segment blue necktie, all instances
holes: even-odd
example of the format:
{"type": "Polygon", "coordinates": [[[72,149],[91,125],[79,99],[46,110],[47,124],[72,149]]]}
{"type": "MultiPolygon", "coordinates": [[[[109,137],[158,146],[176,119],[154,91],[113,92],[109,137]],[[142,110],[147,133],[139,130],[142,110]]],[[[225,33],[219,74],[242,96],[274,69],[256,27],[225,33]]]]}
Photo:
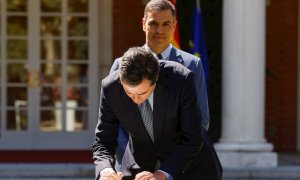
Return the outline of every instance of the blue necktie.
{"type": "Polygon", "coordinates": [[[157,58],[160,60],[164,59],[163,58],[161,54],[157,54],[157,58]]]}
{"type": "Polygon", "coordinates": [[[152,141],[154,142],[153,125],[153,115],[152,110],[150,104],[148,100],[147,100],[142,103],[142,104],[138,106],[140,111],[141,116],[145,127],[152,141]]]}

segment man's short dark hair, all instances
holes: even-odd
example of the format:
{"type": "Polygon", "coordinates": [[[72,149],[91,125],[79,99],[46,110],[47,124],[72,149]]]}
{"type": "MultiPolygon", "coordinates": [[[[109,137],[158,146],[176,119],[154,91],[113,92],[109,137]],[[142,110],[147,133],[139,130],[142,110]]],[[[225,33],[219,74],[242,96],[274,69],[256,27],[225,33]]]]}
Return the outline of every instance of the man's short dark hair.
{"type": "Polygon", "coordinates": [[[122,59],[121,64],[120,62],[119,74],[121,82],[125,83],[129,85],[134,86],[138,85],[144,80],[142,79],[146,79],[150,81],[152,86],[156,81],[159,73],[159,66],[158,59],[150,52],[141,47],[135,47],[128,49],[124,54],[121,59],[122,59]]]}
{"type": "Polygon", "coordinates": [[[176,13],[174,5],[169,1],[167,0],[152,0],[148,2],[145,8],[144,13],[144,17],[145,21],[147,18],[147,14],[149,11],[156,10],[161,11],[166,10],[170,10],[174,18],[176,17],[176,13]]]}

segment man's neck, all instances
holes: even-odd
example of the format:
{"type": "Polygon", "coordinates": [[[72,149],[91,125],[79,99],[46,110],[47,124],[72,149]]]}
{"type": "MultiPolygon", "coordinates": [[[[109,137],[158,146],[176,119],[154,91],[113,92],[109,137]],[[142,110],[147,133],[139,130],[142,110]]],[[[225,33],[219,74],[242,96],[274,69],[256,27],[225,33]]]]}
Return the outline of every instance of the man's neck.
{"type": "Polygon", "coordinates": [[[168,48],[168,46],[164,47],[165,48],[158,47],[158,48],[151,46],[150,47],[148,43],[147,45],[150,49],[152,51],[157,54],[160,54],[168,48]]]}

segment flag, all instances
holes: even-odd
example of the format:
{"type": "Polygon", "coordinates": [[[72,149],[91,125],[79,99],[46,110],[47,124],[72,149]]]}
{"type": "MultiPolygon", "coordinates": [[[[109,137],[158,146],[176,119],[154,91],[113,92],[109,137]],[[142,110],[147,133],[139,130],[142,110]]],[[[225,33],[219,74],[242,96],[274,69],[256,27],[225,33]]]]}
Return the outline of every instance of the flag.
{"type": "Polygon", "coordinates": [[[205,75],[206,81],[208,80],[209,76],[209,71],[208,58],[205,40],[203,25],[202,14],[201,15],[200,1],[198,0],[196,0],[196,5],[194,9],[193,19],[192,36],[191,40],[189,41],[189,45],[191,49],[191,53],[201,58],[202,63],[205,75]]]}
{"type": "MultiPolygon", "coordinates": [[[[175,47],[180,49],[180,41],[179,30],[177,16],[176,17],[176,22],[177,20],[175,31],[173,35],[172,36],[171,42],[175,47]]],[[[176,11],[177,11],[176,6],[176,0],[171,0],[171,2],[174,6],[176,11]]],[[[176,13],[177,15],[177,12],[176,13]]]]}

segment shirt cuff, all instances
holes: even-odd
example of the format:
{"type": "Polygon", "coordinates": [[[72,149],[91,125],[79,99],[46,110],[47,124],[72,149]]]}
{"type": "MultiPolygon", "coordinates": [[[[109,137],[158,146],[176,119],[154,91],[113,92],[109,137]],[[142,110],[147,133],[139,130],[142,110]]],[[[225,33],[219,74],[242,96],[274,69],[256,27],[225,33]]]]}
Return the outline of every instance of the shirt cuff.
{"type": "Polygon", "coordinates": [[[157,170],[165,174],[167,178],[167,180],[173,180],[173,177],[168,173],[164,171],[160,170],[157,170]]]}

